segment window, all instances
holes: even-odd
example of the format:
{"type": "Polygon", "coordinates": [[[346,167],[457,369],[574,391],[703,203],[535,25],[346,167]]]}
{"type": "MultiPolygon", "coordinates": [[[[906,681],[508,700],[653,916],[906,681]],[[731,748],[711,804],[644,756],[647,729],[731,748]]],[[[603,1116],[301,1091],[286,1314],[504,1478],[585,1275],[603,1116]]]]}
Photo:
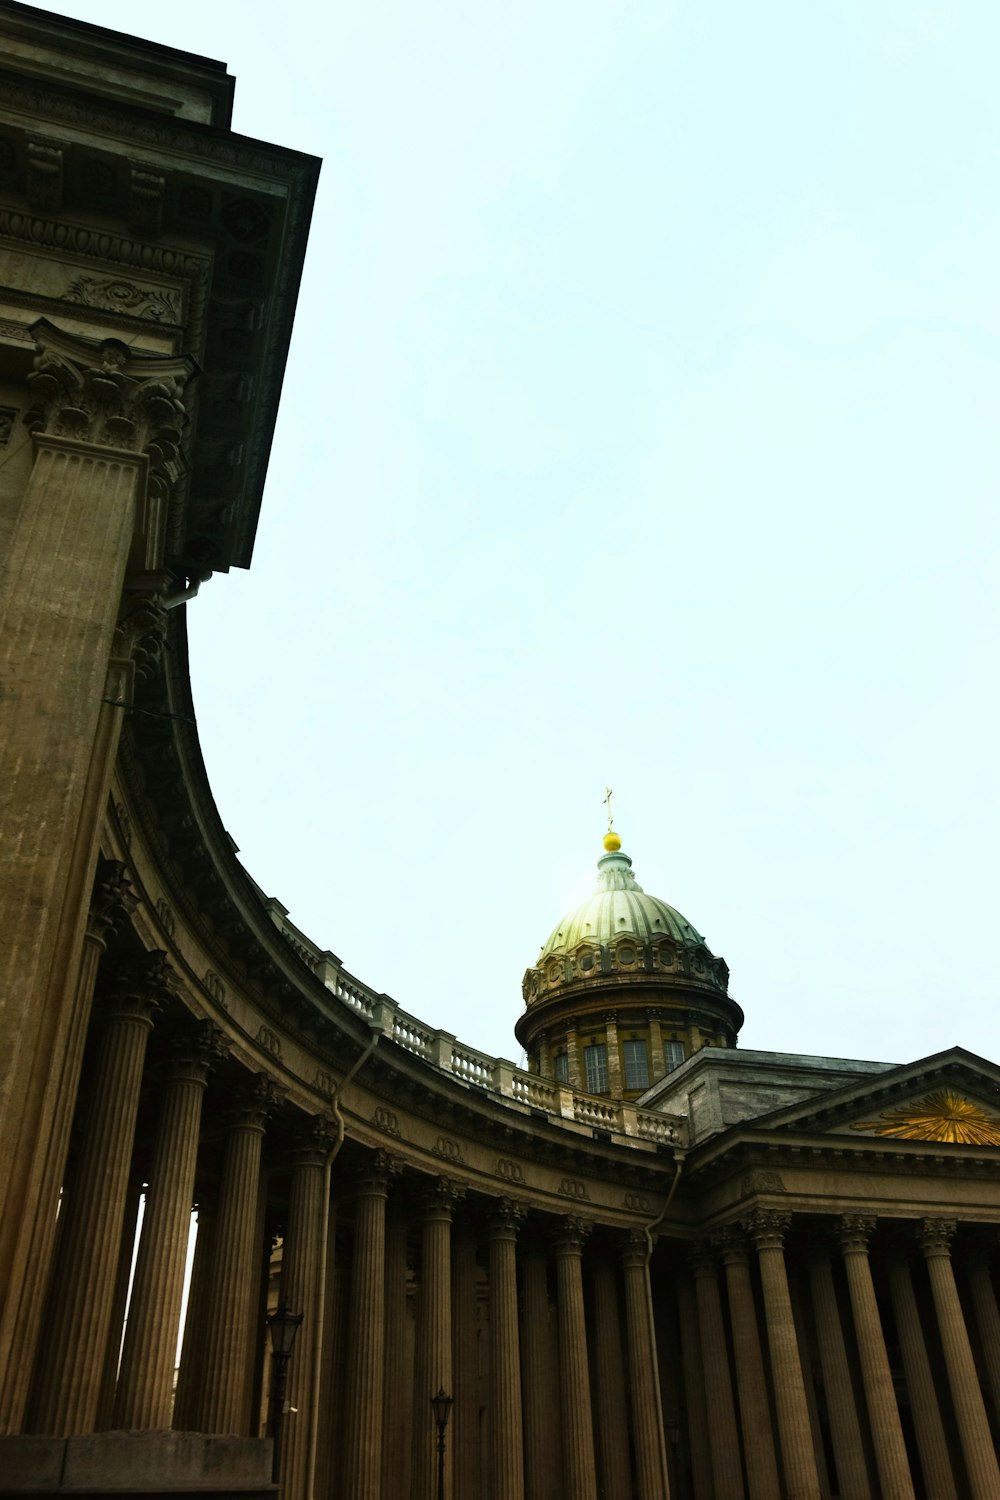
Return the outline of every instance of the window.
{"type": "Polygon", "coordinates": [[[569,1082],[568,1054],[563,1052],[556,1055],[554,1060],[555,1070],[555,1077],[558,1082],[565,1083],[569,1082]]]}
{"type": "Polygon", "coordinates": [[[592,1044],[584,1048],[584,1054],[586,1073],[586,1087],[588,1092],[595,1093],[607,1092],[608,1086],[607,1055],[606,1044],[592,1044]]]}
{"type": "Polygon", "coordinates": [[[664,1048],[666,1068],[668,1072],[679,1066],[685,1059],[684,1043],[673,1041],[667,1041],[664,1048]]]}
{"type": "Polygon", "coordinates": [[[624,1040],[623,1045],[623,1052],[625,1076],[625,1088],[629,1090],[649,1088],[649,1072],[646,1043],[642,1040],[624,1040]]]}

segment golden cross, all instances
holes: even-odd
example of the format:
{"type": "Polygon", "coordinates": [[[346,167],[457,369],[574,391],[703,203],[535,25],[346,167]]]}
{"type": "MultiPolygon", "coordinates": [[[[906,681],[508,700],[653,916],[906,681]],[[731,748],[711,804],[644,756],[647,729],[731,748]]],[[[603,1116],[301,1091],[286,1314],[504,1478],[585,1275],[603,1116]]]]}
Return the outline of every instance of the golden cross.
{"type": "Polygon", "coordinates": [[[611,810],[612,788],[606,787],[603,800],[607,807],[608,821],[608,831],[610,832],[613,827],[613,818],[611,810]]]}

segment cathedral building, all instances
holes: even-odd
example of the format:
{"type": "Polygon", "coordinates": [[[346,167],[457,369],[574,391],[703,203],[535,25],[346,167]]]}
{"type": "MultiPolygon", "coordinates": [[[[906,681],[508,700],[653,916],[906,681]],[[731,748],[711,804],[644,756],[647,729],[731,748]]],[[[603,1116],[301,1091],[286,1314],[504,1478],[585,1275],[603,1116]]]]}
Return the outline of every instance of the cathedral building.
{"type": "Polygon", "coordinates": [[[523,979],[523,1071],[411,1015],[315,945],[243,872],[220,821],[202,763],[188,671],[186,615],[206,577],[249,565],[318,173],[315,158],[232,132],[233,80],[222,65],[5,1],[0,6],[0,901],[3,913],[0,1096],[0,1496],[190,1494],[306,1500],[805,1500],[997,1500],[1000,1421],[1000,1068],[957,1047],[903,1064],[744,1050],[727,967],[687,918],[640,887],[615,832],[606,835],[594,896],[558,922],[523,979]],[[268,1330],[287,1311],[302,1319],[287,1360],[269,1353],[268,1330]]]}

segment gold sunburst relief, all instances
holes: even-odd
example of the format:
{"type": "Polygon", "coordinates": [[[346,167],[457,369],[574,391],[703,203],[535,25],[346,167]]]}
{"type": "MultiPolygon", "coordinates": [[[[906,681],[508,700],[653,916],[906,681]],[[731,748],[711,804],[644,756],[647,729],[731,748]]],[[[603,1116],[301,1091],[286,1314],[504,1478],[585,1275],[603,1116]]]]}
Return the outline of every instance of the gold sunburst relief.
{"type": "Polygon", "coordinates": [[[991,1115],[969,1100],[949,1089],[941,1089],[911,1104],[882,1112],[878,1120],[853,1124],[851,1129],[873,1132],[878,1135],[906,1139],[982,1145],[1000,1145],[1000,1117],[991,1115]]]}

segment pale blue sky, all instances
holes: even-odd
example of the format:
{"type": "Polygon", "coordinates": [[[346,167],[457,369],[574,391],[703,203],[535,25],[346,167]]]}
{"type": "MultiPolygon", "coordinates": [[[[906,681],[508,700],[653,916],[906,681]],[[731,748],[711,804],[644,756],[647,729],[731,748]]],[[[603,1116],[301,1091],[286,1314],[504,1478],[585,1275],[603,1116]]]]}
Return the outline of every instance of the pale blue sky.
{"type": "Polygon", "coordinates": [[[996,1056],[997,407],[1000,367],[998,162],[1000,11],[994,0],[627,3],[347,0],[330,8],[291,3],[154,7],[92,0],[53,8],[225,60],[237,77],[235,128],[326,158],[253,569],[212,580],[189,611],[195,690],[206,761],[221,811],[251,873],[313,938],[411,1011],[488,1051],[513,1056],[522,972],[559,916],[591,884],[607,781],[640,883],[679,907],[727,960],[746,1019],[744,1046],[906,1060],[956,1042],[996,1056]]]}

